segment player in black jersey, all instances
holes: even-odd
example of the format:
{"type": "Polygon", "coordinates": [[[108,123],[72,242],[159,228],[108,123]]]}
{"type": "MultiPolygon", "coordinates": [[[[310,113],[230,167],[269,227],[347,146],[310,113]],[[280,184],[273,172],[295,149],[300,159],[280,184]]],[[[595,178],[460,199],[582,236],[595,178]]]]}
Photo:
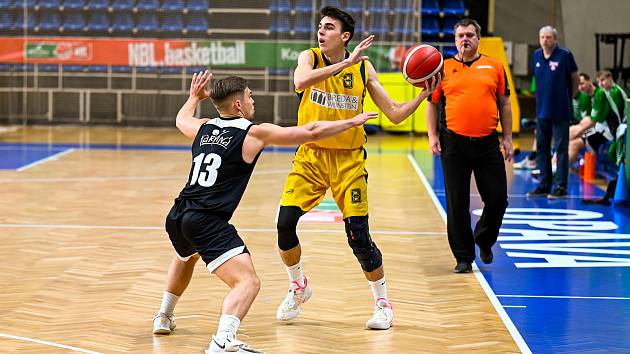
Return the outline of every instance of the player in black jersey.
{"type": "Polygon", "coordinates": [[[214,273],[231,288],[223,301],[218,329],[205,353],[237,352],[242,353],[260,353],[236,338],[236,333],[242,319],[248,311],[260,288],[260,281],[254,269],[248,250],[234,227],[229,221],[241,199],[259,156],[266,145],[297,145],[332,136],[345,130],[362,125],[365,121],[377,117],[376,113],[362,113],[351,119],[325,122],[320,121],[301,126],[285,128],[271,124],[253,125],[250,120],[254,117],[254,100],[246,79],[234,76],[214,81],[210,91],[207,87],[212,75],[207,71],[193,75],[189,97],[177,115],[176,126],[186,136],[194,139],[192,146],[192,164],[188,180],[166,218],[166,229],[177,254],[173,259],[168,270],[161,308],[153,323],[153,334],[169,334],[175,327],[173,312],[176,303],[188,285],[198,258],[203,259],[209,271],[214,273]],[[199,119],[192,117],[199,102],[209,97],[219,113],[219,117],[212,119],[199,119]]]}

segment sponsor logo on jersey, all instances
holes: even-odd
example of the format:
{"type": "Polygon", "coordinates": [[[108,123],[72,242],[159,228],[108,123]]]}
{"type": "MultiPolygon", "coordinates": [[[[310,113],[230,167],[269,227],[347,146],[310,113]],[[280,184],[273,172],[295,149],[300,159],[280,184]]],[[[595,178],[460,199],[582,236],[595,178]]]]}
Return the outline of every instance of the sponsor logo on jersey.
{"type": "Polygon", "coordinates": [[[328,93],[324,91],[317,89],[312,89],[310,97],[311,102],[324,107],[329,108],[343,110],[348,110],[357,111],[359,103],[359,97],[355,96],[333,93],[328,93]]]}
{"type": "Polygon", "coordinates": [[[226,149],[230,142],[231,142],[232,136],[226,136],[228,130],[219,131],[221,130],[216,129],[212,131],[211,135],[203,135],[201,139],[200,146],[207,145],[218,145],[226,149]]]}
{"type": "Polygon", "coordinates": [[[551,61],[550,60],[549,65],[551,71],[555,71],[559,65],[559,62],[555,61],[551,61]]]}
{"type": "Polygon", "coordinates": [[[351,192],[351,203],[355,204],[360,203],[362,198],[361,195],[361,190],[359,189],[352,189],[351,192]]]}
{"type": "Polygon", "coordinates": [[[478,68],[476,69],[492,69],[492,66],[488,65],[481,65],[476,67],[478,68]]]}

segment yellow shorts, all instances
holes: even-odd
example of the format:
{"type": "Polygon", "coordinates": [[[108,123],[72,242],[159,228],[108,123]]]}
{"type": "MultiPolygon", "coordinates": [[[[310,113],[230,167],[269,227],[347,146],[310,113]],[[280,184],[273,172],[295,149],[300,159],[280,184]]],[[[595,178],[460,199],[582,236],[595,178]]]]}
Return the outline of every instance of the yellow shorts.
{"type": "Polygon", "coordinates": [[[293,161],[293,170],[287,177],[282,198],[282,206],[297,206],[306,212],[317,206],[324,197],[328,188],[332,190],[333,197],[342,213],[344,218],[352,216],[363,216],[368,214],[367,185],[367,172],[365,166],[366,153],[363,148],[348,150],[339,150],[311,147],[303,145],[298,148],[293,161]]]}

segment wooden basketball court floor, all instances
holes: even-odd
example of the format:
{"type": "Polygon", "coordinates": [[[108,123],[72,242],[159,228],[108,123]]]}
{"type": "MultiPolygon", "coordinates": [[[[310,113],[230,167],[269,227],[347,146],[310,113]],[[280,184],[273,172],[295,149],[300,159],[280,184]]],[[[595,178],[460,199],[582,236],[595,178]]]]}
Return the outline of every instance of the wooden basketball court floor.
{"type": "MultiPolygon", "coordinates": [[[[198,262],[193,280],[176,307],[177,328],[171,336],[151,335],[152,318],[159,308],[167,266],[174,254],[163,227],[164,216],[187,179],[190,162],[189,142],[174,129],[45,127],[41,128],[20,128],[0,134],[1,143],[37,143],[36,147],[62,146],[60,153],[15,170],[0,170],[0,287],[0,352],[39,353],[203,353],[216,329],[221,301],[228,288],[198,262]]],[[[298,233],[303,249],[303,266],[315,292],[297,319],[288,323],[275,320],[275,310],[287,291],[287,277],[276,249],[275,217],[285,177],[291,166],[291,149],[263,153],[243,199],[232,221],[249,247],[263,287],[239,330],[239,338],[268,353],[511,353],[520,350],[474,274],[458,275],[451,273],[454,263],[446,238],[445,225],[407,154],[427,150],[425,138],[404,136],[369,137],[368,152],[370,218],[371,234],[383,252],[390,297],[395,307],[395,325],[390,331],[364,330],[365,321],[372,315],[372,295],[347,242],[342,223],[300,223],[298,233]]]]}

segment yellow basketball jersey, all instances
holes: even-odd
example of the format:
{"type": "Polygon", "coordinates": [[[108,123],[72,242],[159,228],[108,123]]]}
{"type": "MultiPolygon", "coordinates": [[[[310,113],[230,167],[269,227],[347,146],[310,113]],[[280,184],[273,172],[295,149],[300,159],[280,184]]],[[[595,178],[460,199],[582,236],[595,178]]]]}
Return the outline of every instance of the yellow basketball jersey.
{"type": "MultiPolygon", "coordinates": [[[[363,60],[361,63],[351,66],[320,82],[302,91],[296,91],[300,100],[298,115],[298,126],[316,121],[331,121],[349,119],[363,112],[363,103],[366,92],[367,72],[367,63],[363,60]]],[[[353,149],[361,147],[367,140],[363,126],[350,129],[332,137],[308,144],[309,146],[333,149],[353,149]]],[[[313,69],[322,68],[331,63],[324,57],[319,48],[310,48],[313,62],[313,69]]],[[[346,58],[350,54],[346,52],[346,58]]]]}

